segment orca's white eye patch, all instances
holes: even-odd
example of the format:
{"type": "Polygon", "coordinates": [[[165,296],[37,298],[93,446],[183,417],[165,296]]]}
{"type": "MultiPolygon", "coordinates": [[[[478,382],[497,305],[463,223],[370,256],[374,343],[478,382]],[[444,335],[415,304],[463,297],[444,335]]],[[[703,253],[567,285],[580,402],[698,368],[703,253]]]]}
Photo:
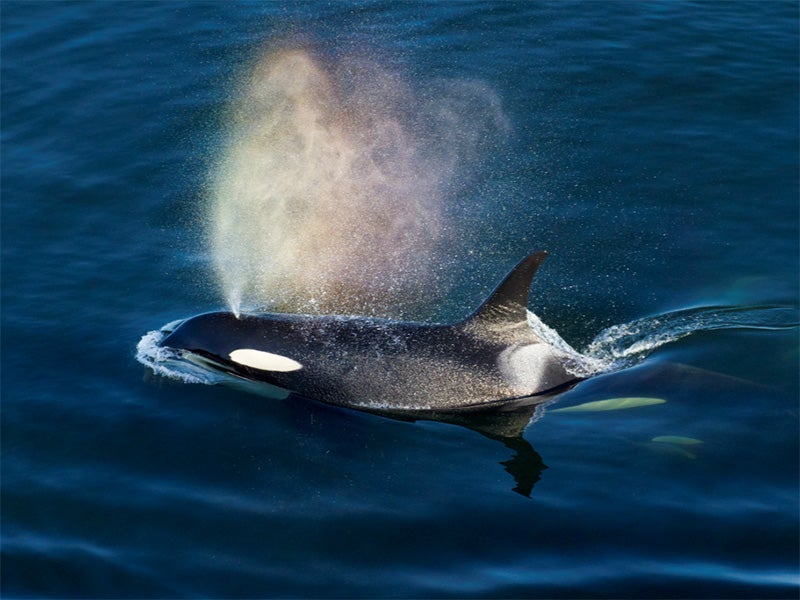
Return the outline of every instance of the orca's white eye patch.
{"type": "Polygon", "coordinates": [[[254,349],[238,349],[233,351],[229,355],[230,359],[239,364],[261,370],[277,372],[289,372],[298,370],[302,368],[300,363],[290,358],[275,354],[254,349]]]}

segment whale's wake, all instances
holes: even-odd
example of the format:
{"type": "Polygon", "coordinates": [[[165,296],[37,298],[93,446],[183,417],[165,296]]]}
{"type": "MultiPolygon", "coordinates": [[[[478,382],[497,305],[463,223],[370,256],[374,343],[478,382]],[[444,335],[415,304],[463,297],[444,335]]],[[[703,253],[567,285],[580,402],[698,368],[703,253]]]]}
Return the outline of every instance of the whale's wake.
{"type": "MultiPolygon", "coordinates": [[[[566,369],[576,376],[584,378],[604,373],[616,372],[639,364],[660,347],[695,333],[720,330],[750,329],[755,330],[778,330],[798,327],[797,311],[791,308],[776,306],[758,306],[754,307],[702,307],[681,310],[635,320],[627,323],[612,326],[602,331],[581,351],[575,350],[554,330],[546,325],[532,312],[528,312],[528,323],[538,337],[570,357],[566,369]]],[[[237,381],[232,376],[209,367],[204,367],[184,360],[173,350],[159,346],[159,342],[177,325],[175,321],[143,336],[137,347],[136,359],[159,375],[188,383],[216,384],[237,381]]]]}
{"type": "Polygon", "coordinates": [[[659,347],[698,332],[741,329],[766,330],[790,329],[798,326],[797,309],[777,306],[758,306],[752,307],[720,306],[691,308],[635,320],[628,323],[612,326],[600,332],[584,349],[584,354],[600,362],[605,370],[619,370],[639,363],[659,347]]]}

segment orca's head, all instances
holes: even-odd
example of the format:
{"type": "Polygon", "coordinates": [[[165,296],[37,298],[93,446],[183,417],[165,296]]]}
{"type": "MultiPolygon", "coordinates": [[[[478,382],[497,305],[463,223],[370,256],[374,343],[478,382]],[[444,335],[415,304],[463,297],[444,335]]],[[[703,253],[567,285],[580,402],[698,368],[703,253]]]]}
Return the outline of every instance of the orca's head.
{"type": "Polygon", "coordinates": [[[225,371],[250,378],[255,378],[269,381],[274,374],[296,371],[302,368],[301,364],[293,359],[270,351],[270,334],[268,321],[255,315],[247,315],[237,316],[229,312],[211,312],[192,317],[181,322],[160,341],[160,346],[177,351],[182,357],[191,361],[204,363],[225,371]]]}
{"type": "Polygon", "coordinates": [[[223,312],[212,312],[203,314],[183,320],[167,334],[160,344],[163,347],[205,355],[221,357],[227,357],[237,344],[236,338],[240,337],[242,328],[241,323],[233,313],[223,312]]]}

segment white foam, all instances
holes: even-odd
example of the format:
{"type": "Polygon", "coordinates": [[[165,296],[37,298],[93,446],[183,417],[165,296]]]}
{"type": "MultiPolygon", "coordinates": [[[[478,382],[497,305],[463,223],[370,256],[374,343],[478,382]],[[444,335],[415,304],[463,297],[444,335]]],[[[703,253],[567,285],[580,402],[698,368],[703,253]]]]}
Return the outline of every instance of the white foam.
{"type": "Polygon", "coordinates": [[[675,342],[696,332],[732,329],[784,329],[797,327],[797,310],[790,307],[699,307],[660,314],[609,327],[598,334],[580,355],[602,366],[601,372],[624,369],[639,363],[657,349],[669,343],[675,342]]]}
{"type": "Polygon", "coordinates": [[[561,355],[566,370],[577,377],[588,377],[604,371],[609,367],[608,362],[598,357],[578,352],[561,337],[556,331],[545,324],[535,313],[528,311],[527,316],[528,324],[536,335],[543,341],[557,350],[561,355]]]}
{"type": "Polygon", "coordinates": [[[163,347],[159,344],[169,332],[174,323],[170,323],[160,330],[151,331],[145,334],[137,344],[136,355],[137,361],[149,368],[158,375],[187,383],[214,383],[216,378],[209,372],[193,366],[182,358],[177,351],[167,347],[163,347]]]}

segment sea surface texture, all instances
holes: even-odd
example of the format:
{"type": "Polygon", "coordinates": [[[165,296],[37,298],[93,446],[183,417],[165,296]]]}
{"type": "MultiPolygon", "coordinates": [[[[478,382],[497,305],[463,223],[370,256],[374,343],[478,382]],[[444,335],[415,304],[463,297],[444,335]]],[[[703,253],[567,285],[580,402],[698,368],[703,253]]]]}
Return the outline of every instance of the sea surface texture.
{"type": "Polygon", "coordinates": [[[536,598],[796,598],[800,592],[798,394],[799,11],[797,2],[18,2],[0,3],[2,146],[2,502],[0,506],[0,592],[4,598],[325,597],[536,598]],[[468,422],[404,421],[293,398],[276,400],[226,385],[193,383],[153,364],[153,331],[201,312],[220,309],[359,314],[448,323],[470,314],[517,261],[536,249],[550,252],[533,284],[530,311],[580,354],[602,363],[593,376],[536,411],[521,438],[501,439],[468,422]]]}

